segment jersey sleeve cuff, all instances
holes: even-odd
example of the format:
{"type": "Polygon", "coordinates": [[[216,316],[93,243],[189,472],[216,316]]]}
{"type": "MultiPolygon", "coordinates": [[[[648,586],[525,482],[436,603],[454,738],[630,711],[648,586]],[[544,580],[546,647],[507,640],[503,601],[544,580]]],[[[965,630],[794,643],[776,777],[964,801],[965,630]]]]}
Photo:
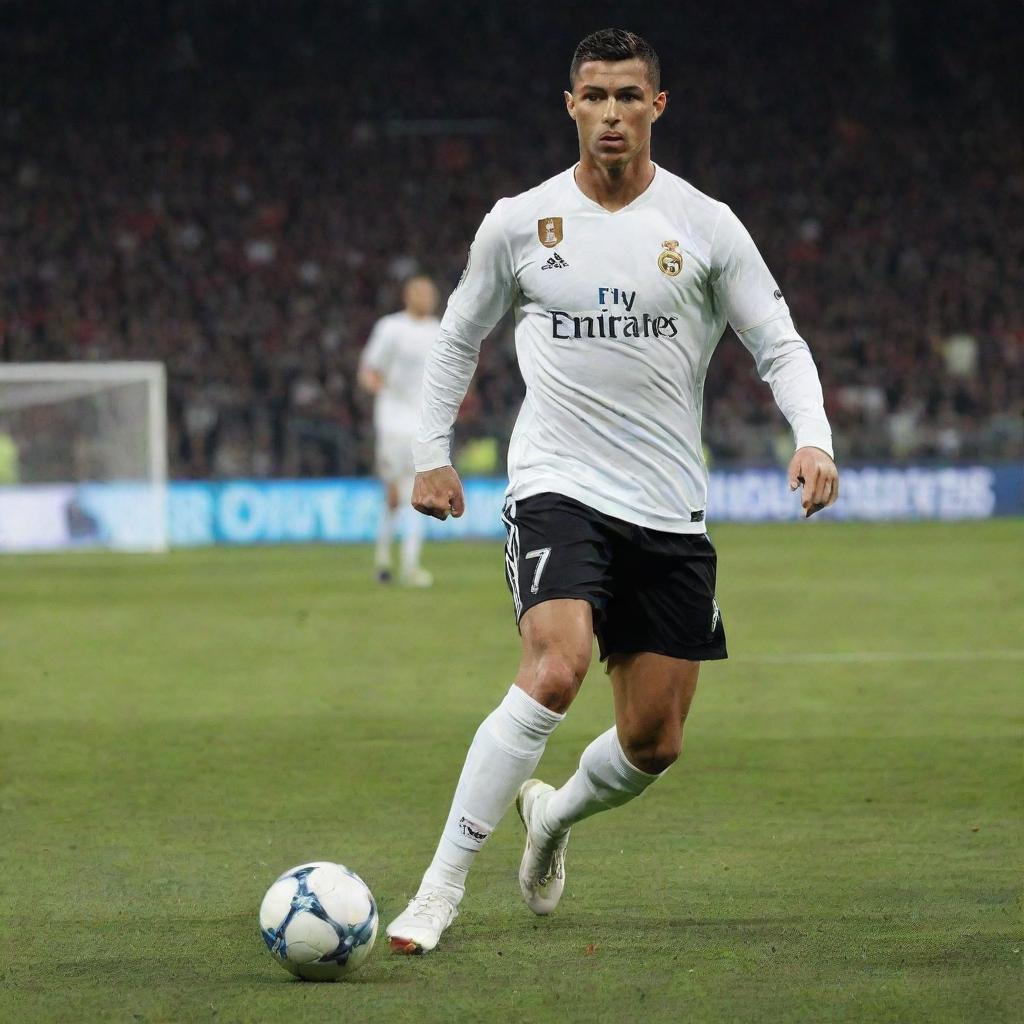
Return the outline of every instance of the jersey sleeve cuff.
{"type": "Polygon", "coordinates": [[[795,441],[796,449],[807,447],[815,447],[827,453],[830,458],[834,458],[831,433],[827,429],[815,428],[805,428],[796,435],[795,441]]]}
{"type": "Polygon", "coordinates": [[[414,466],[417,473],[425,472],[451,465],[451,458],[447,445],[427,444],[416,441],[413,445],[414,466]]]}

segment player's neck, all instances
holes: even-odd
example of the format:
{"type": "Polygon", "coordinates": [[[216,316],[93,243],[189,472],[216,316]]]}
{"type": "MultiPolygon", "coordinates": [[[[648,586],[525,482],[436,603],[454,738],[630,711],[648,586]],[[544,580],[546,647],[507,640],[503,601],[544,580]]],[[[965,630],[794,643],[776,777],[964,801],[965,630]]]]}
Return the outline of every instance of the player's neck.
{"type": "Polygon", "coordinates": [[[650,186],[655,174],[655,167],[648,153],[640,154],[624,166],[607,167],[592,160],[584,153],[575,171],[576,184],[586,196],[610,212],[614,212],[630,204],[650,186]]]}

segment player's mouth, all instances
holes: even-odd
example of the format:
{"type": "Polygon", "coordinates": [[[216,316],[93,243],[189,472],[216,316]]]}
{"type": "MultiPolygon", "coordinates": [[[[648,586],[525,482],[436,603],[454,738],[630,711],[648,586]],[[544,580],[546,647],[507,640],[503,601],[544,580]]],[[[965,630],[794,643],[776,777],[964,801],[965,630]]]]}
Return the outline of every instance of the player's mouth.
{"type": "Polygon", "coordinates": [[[619,147],[625,144],[625,138],[621,134],[614,132],[606,132],[600,136],[599,142],[609,146],[619,147]]]}

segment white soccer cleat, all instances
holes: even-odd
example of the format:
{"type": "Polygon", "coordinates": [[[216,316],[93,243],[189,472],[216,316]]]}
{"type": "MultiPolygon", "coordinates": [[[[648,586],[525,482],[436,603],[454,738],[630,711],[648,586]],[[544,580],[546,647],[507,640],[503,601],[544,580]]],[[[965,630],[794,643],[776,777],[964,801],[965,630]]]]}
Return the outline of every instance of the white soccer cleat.
{"type": "Polygon", "coordinates": [[[565,886],[565,853],[570,831],[552,838],[532,824],[539,800],[546,794],[555,791],[553,787],[537,779],[530,779],[521,786],[516,803],[517,810],[526,830],[526,843],[519,871],[519,884],[524,901],[535,914],[543,916],[553,913],[559,902],[565,886]]]}
{"type": "Polygon", "coordinates": [[[452,923],[458,915],[457,907],[437,889],[418,894],[411,900],[405,911],[390,923],[386,928],[390,949],[393,953],[417,955],[432,951],[436,946],[442,934],[452,923]]]}
{"type": "Polygon", "coordinates": [[[432,586],[434,581],[432,574],[427,570],[421,567],[417,567],[403,572],[402,579],[403,586],[417,588],[428,588],[432,586]]]}

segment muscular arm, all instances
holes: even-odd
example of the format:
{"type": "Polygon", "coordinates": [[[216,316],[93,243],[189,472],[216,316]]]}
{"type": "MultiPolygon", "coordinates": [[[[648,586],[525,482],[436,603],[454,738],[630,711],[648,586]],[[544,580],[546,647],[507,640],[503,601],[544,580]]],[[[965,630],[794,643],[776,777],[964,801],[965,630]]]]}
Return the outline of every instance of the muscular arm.
{"type": "Polygon", "coordinates": [[[450,443],[455,420],[476,368],[481,344],[511,304],[517,288],[511,257],[511,251],[500,222],[500,201],[483,221],[476,235],[462,279],[449,301],[438,336],[425,365],[420,418],[413,449],[417,476],[412,503],[419,511],[445,519],[449,511],[461,512],[462,492],[457,476],[451,468],[450,443]]]}
{"type": "Polygon", "coordinates": [[[477,366],[481,344],[489,330],[467,320],[450,306],[442,321],[439,335],[425,362],[420,420],[414,450],[416,471],[420,473],[450,465],[450,442],[455,420],[477,366]]]}
{"type": "Polygon", "coordinates": [[[831,431],[823,407],[823,395],[816,367],[807,344],[798,333],[788,312],[784,315],[760,325],[737,331],[739,338],[754,357],[759,376],[771,387],[776,403],[790,424],[797,448],[812,446],[832,455],[831,431]]]}
{"type": "Polygon", "coordinates": [[[716,292],[723,303],[730,322],[745,347],[753,354],[759,375],[771,387],[776,403],[793,429],[796,451],[789,466],[790,487],[803,486],[802,502],[806,518],[835,501],[838,494],[838,476],[833,459],[831,430],[824,409],[820,380],[808,346],[797,331],[782,294],[748,232],[728,208],[724,209],[711,247],[716,292]]]}
{"type": "Polygon", "coordinates": [[[450,305],[444,316],[438,338],[429,354],[425,365],[419,430],[413,447],[416,475],[411,502],[414,508],[421,513],[444,520],[450,514],[460,518],[465,508],[464,492],[458,475],[451,465],[450,446],[454,423],[476,368],[482,341],[488,331],[464,319],[450,305]]]}

